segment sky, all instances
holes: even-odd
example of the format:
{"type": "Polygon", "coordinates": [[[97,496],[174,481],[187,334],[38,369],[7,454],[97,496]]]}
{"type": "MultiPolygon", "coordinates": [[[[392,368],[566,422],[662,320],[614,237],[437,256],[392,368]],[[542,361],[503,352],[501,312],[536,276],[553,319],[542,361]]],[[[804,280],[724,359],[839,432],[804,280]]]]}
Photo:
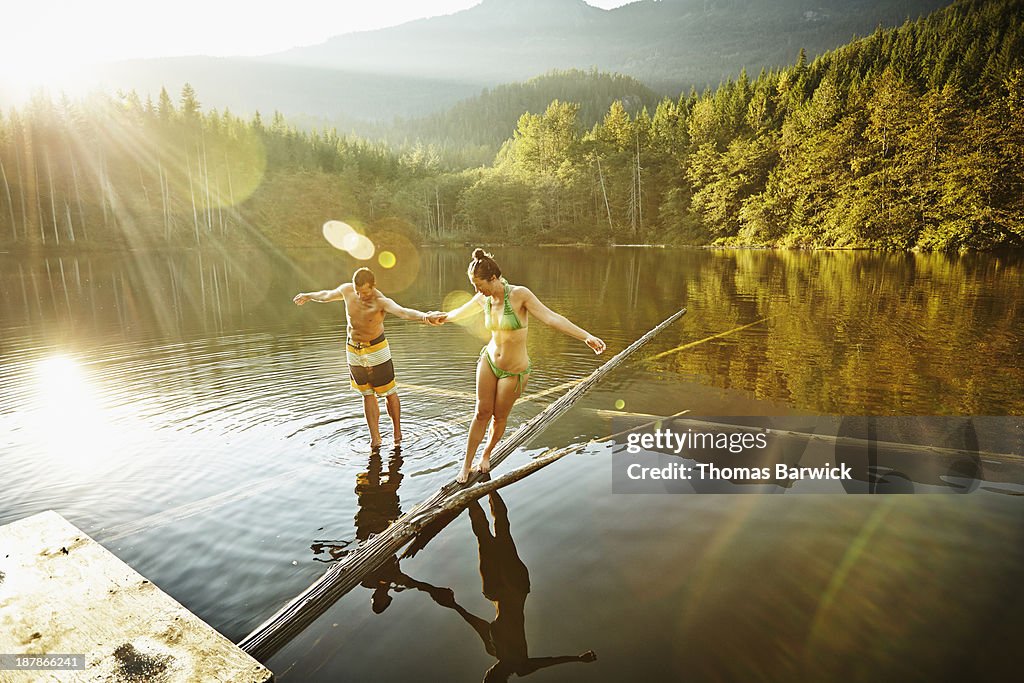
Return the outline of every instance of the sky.
{"type": "MultiPolygon", "coordinates": [[[[123,59],[191,55],[230,56],[266,54],[298,46],[316,44],[339,34],[391,26],[420,18],[454,13],[479,4],[480,0],[281,0],[162,0],[13,0],[3,13],[4,28],[0,30],[0,79],[15,82],[44,82],[51,77],[57,78],[93,63],[123,59]]],[[[607,9],[627,4],[627,0],[587,0],[588,4],[607,9]]]]}

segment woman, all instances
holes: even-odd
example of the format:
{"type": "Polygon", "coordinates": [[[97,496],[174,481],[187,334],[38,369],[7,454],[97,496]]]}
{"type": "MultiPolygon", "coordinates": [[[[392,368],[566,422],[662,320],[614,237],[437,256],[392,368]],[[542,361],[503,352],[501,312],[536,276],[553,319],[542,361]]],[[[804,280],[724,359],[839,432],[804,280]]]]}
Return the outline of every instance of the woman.
{"type": "Polygon", "coordinates": [[[481,472],[488,472],[490,455],[505,431],[508,416],[516,399],[522,395],[532,368],[527,352],[527,333],[530,314],[555,329],[583,341],[598,355],[607,348],[604,342],[548,308],[526,287],[510,285],[501,275],[501,271],[491,255],[477,248],[468,269],[468,275],[476,293],[470,301],[458,308],[445,314],[443,321],[455,321],[483,312],[485,325],[491,333],[491,339],[482,352],[476,368],[476,412],[468,435],[465,459],[456,481],[464,484],[468,479],[475,454],[484,435],[488,422],[492,421],[489,439],[483,453],[479,468],[481,472]]]}

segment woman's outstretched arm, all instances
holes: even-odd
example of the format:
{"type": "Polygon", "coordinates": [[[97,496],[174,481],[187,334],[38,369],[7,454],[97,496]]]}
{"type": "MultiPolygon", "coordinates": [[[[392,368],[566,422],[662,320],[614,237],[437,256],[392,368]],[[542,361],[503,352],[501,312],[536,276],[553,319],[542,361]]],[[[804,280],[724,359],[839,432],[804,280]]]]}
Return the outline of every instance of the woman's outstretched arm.
{"type": "Polygon", "coordinates": [[[454,322],[460,319],[464,319],[480,313],[484,310],[481,305],[483,295],[477,292],[469,301],[455,309],[444,314],[443,322],[454,322]]]}
{"type": "Polygon", "coordinates": [[[553,311],[541,302],[533,292],[527,288],[521,287],[525,297],[524,303],[529,313],[545,324],[563,333],[583,341],[597,354],[602,353],[606,347],[605,343],[599,338],[591,334],[573,323],[564,316],[553,311]]]}

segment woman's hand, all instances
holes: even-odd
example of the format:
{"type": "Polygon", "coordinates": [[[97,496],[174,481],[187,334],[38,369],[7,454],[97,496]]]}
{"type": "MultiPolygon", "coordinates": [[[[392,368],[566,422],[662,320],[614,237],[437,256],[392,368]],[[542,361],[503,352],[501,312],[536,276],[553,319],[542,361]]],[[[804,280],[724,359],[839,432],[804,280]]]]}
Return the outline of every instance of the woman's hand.
{"type": "Polygon", "coordinates": [[[588,334],[584,342],[598,355],[604,352],[606,348],[605,342],[599,338],[588,334]]]}
{"type": "Polygon", "coordinates": [[[434,311],[430,311],[424,319],[426,323],[432,326],[440,326],[446,322],[448,314],[444,312],[434,311]]]}

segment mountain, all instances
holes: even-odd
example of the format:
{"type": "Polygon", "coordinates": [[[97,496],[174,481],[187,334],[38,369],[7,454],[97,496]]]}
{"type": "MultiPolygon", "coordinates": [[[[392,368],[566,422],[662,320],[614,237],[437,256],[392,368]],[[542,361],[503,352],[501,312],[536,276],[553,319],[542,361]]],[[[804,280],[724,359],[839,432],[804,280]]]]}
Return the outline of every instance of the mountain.
{"type": "Polygon", "coordinates": [[[387,29],[338,36],[318,45],[294,49],[264,57],[269,62],[431,78],[456,76],[489,85],[523,80],[554,69],[590,68],[633,76],[671,95],[688,88],[712,86],[746,68],[750,72],[791,63],[802,47],[811,57],[848,41],[855,35],[868,35],[879,25],[896,25],[949,4],[948,0],[644,0],[607,11],[578,0],[484,0],[480,5],[451,15],[420,20],[387,29]]]}
{"type": "Polygon", "coordinates": [[[95,84],[107,90],[130,89],[156,96],[164,86],[175,101],[185,82],[191,84],[199,96],[204,109],[217,108],[250,115],[257,110],[265,114],[279,110],[295,122],[304,121],[317,125],[327,123],[341,127],[349,127],[359,122],[390,119],[394,117],[418,117],[480,94],[480,83],[464,80],[381,74],[287,64],[263,63],[241,58],[198,57],[188,57],[126,61],[107,65],[98,75],[95,84]]]}
{"type": "Polygon", "coordinates": [[[597,9],[580,0],[485,0],[477,6],[450,15],[418,20],[390,28],[342,35],[320,44],[254,58],[189,58],[138,60],[108,66],[98,79],[109,88],[133,89],[156,96],[161,85],[176,94],[186,81],[193,85],[206,107],[228,107],[239,113],[280,111],[292,119],[346,126],[353,122],[425,117],[504,82],[521,81],[558,69],[592,69],[632,76],[663,94],[674,96],[691,88],[712,87],[745,69],[753,75],[762,68],[792,64],[801,48],[811,57],[849,41],[855,35],[870,35],[878,25],[895,25],[949,3],[941,0],[644,0],[610,10],[597,9]]]}

